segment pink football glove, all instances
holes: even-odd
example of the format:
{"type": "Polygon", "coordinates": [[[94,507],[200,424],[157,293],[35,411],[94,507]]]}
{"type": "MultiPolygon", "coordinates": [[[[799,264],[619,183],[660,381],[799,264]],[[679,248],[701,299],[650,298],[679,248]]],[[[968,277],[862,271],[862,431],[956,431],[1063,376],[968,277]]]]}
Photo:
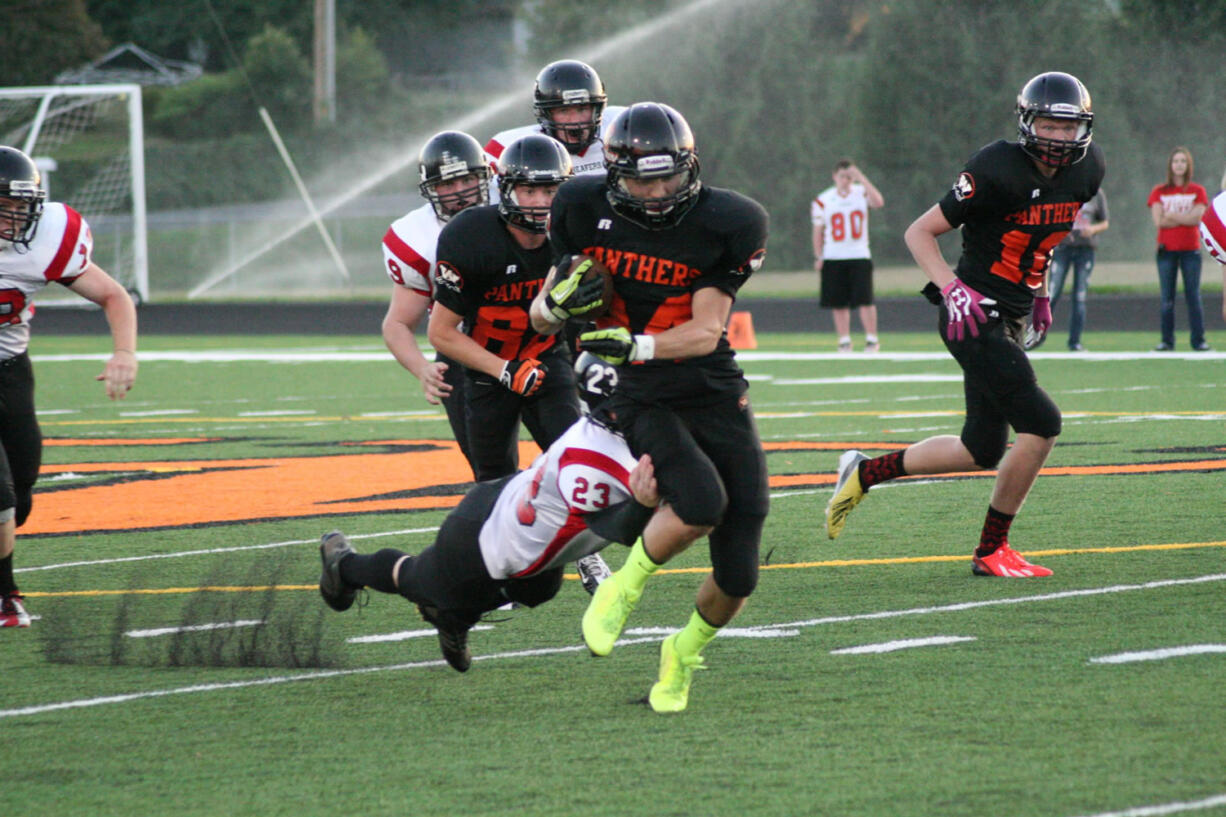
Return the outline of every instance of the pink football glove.
{"type": "Polygon", "coordinates": [[[1036,296],[1034,300],[1032,315],[1032,325],[1036,333],[1042,335],[1046,333],[1051,326],[1053,321],[1050,303],[1050,298],[1047,296],[1036,296]]]}
{"type": "Polygon", "coordinates": [[[948,321],[946,327],[946,336],[948,340],[962,341],[968,330],[970,337],[978,337],[978,325],[985,323],[988,319],[982,306],[994,306],[997,301],[982,295],[968,286],[956,277],[952,282],[942,289],[942,294],[948,314],[948,321]]]}

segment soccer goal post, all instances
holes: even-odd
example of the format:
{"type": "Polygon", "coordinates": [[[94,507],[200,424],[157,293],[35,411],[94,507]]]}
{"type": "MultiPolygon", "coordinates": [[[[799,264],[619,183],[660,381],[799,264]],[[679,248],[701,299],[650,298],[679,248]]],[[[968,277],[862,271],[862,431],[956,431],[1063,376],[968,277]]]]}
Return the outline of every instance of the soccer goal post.
{"type": "Polygon", "coordinates": [[[20,148],[39,165],[50,199],[63,202],[82,213],[94,231],[94,260],[143,302],[149,299],[143,124],[141,86],[136,84],[102,84],[0,88],[0,144],[20,148]]]}

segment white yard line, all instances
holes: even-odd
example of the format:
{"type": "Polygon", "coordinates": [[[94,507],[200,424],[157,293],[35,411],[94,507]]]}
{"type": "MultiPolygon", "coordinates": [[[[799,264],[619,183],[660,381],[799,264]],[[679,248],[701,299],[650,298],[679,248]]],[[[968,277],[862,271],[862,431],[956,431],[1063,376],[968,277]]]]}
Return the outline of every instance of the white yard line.
{"type": "Polygon", "coordinates": [[[1226,793],[1195,801],[1177,802],[1159,805],[1135,807],[1120,811],[1105,812],[1093,815],[1087,815],[1083,817],[1155,817],[1216,807],[1226,805],[1226,793]]]}
{"type": "MultiPolygon", "coordinates": [[[[369,673],[398,671],[440,666],[446,663],[442,659],[383,666],[338,670],[315,671],[267,678],[155,690],[108,696],[64,701],[0,710],[0,718],[19,717],[69,709],[84,708],[175,695],[238,689],[303,681],[336,678],[369,673]]],[[[1013,598],[821,618],[785,623],[753,626],[743,629],[749,632],[781,631],[829,624],[971,610],[989,606],[1043,602],[1139,590],[1191,585],[1210,582],[1226,581],[1226,574],[1211,574],[1192,578],[1157,581],[1134,585],[1117,585],[1013,598]]],[[[524,650],[475,656],[474,660],[483,661],[554,655],[586,651],[586,646],[582,644],[524,650]]],[[[618,640],[620,646],[663,641],[664,635],[650,635],[645,637],[618,640]]]]}
{"type": "Polygon", "coordinates": [[[201,624],[128,631],[123,634],[127,637],[132,638],[147,638],[187,632],[195,632],[258,626],[266,623],[262,620],[239,620],[231,622],[217,622],[201,624]]]}
{"type": "Polygon", "coordinates": [[[978,640],[974,637],[960,636],[931,636],[933,637],[896,640],[839,649],[829,651],[831,655],[857,655],[886,653],[905,649],[952,644],[978,640]]]}
{"type": "MultiPolygon", "coordinates": [[[[318,543],[316,538],[306,540],[292,540],[254,545],[205,549],[146,555],[93,560],[87,560],[13,569],[15,573],[32,572],[76,567],[106,565],[160,559],[178,558],[203,555],[269,549],[318,543]]],[[[364,534],[346,534],[347,538],[353,541],[391,536],[438,532],[438,526],[364,534]]]]}
{"type": "Polygon", "coordinates": [[[1091,658],[1089,662],[1095,664],[1117,664],[1159,660],[1196,655],[1219,653],[1226,653],[1226,644],[1198,644],[1141,651],[1127,652],[1091,658]]]}

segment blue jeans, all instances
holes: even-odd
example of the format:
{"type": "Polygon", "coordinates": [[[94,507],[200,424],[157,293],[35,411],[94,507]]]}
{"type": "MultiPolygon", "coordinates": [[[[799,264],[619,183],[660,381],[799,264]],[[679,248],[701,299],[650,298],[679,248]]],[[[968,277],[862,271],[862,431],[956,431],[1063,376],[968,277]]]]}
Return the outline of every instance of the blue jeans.
{"type": "Polygon", "coordinates": [[[1175,320],[1175,300],[1178,274],[1182,269],[1185,299],[1188,311],[1191,344],[1193,349],[1205,343],[1203,311],[1200,293],[1201,270],[1202,260],[1198,250],[1182,251],[1160,250],[1156,254],[1161,297],[1161,341],[1173,348],[1175,344],[1174,324],[1175,320]]]}
{"type": "Polygon", "coordinates": [[[1086,316],[1086,300],[1090,278],[1095,262],[1095,249],[1091,247],[1060,245],[1054,249],[1049,284],[1049,293],[1053,310],[1059,300],[1070,268],[1073,272],[1072,308],[1069,326],[1068,346],[1074,347],[1080,344],[1086,316]]]}

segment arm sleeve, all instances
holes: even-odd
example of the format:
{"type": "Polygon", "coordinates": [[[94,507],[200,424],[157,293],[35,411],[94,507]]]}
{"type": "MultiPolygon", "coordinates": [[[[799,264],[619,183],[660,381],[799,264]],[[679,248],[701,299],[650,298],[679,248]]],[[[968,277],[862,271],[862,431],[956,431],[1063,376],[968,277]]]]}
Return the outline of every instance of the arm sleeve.
{"type": "Polygon", "coordinates": [[[633,544],[642,533],[653,514],[655,509],[641,504],[636,500],[631,498],[622,502],[588,514],[585,518],[588,528],[601,537],[610,541],[621,543],[628,546],[633,544]]]}

